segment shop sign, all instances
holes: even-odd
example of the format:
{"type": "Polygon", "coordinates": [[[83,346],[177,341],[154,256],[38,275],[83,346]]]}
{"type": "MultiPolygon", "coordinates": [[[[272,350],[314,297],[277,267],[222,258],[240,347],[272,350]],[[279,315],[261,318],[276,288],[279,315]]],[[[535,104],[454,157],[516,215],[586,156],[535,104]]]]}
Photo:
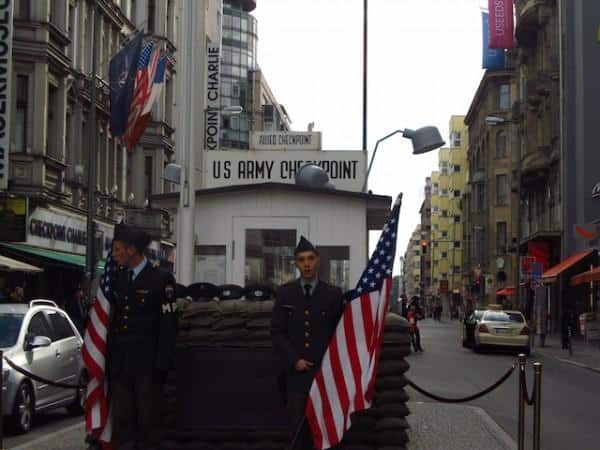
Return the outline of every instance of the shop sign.
{"type": "Polygon", "coordinates": [[[0,190],[4,190],[8,189],[9,167],[10,139],[10,121],[11,103],[10,99],[11,89],[11,81],[12,73],[11,69],[12,59],[12,44],[13,40],[12,36],[13,26],[12,14],[14,0],[5,0],[0,2],[0,106],[0,190]]]}
{"type": "Polygon", "coordinates": [[[261,131],[251,133],[251,148],[254,150],[321,150],[321,132],[297,132],[283,131],[271,132],[261,131]]]}
{"type": "Polygon", "coordinates": [[[217,150],[219,146],[220,124],[220,110],[221,106],[220,101],[220,45],[210,43],[207,45],[206,62],[206,102],[205,125],[205,148],[209,150],[217,150]]]}
{"type": "MultiPolygon", "coordinates": [[[[27,244],[43,248],[78,254],[85,254],[87,241],[86,221],[83,217],[52,209],[36,208],[30,216],[27,225],[27,244]]],[[[97,223],[97,232],[102,235],[103,249],[103,253],[102,258],[106,257],[111,244],[113,233],[113,226],[97,223]]]]}
{"type": "Polygon", "coordinates": [[[204,188],[229,187],[227,186],[273,182],[294,184],[296,171],[309,162],[318,165],[328,173],[331,182],[338,190],[362,192],[365,174],[365,153],[361,151],[310,151],[276,152],[264,150],[242,150],[244,151],[204,152],[206,173],[204,178],[205,182],[204,188]]]}

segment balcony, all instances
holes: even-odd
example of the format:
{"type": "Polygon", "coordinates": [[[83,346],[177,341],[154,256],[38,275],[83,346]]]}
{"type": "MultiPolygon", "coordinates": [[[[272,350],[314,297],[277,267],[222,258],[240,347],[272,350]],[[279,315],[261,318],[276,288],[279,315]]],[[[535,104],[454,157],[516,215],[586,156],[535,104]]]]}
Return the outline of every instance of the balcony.
{"type": "Polygon", "coordinates": [[[547,146],[538,146],[532,151],[530,151],[525,154],[522,159],[521,176],[521,182],[525,187],[538,184],[546,179],[549,171],[550,166],[549,147],[547,146]]]}
{"type": "Polygon", "coordinates": [[[169,215],[167,211],[162,209],[144,208],[126,208],[125,211],[126,223],[133,225],[145,231],[154,239],[158,240],[167,238],[171,235],[169,215]]]}
{"type": "Polygon", "coordinates": [[[543,99],[549,96],[552,91],[552,82],[550,76],[544,72],[538,72],[537,76],[527,79],[525,87],[525,97],[528,105],[535,109],[539,106],[543,99]]]}
{"type": "Polygon", "coordinates": [[[527,48],[535,48],[537,45],[537,34],[540,27],[545,24],[552,13],[551,7],[548,0],[524,0],[517,3],[517,22],[515,31],[515,35],[520,47],[527,48]]]}

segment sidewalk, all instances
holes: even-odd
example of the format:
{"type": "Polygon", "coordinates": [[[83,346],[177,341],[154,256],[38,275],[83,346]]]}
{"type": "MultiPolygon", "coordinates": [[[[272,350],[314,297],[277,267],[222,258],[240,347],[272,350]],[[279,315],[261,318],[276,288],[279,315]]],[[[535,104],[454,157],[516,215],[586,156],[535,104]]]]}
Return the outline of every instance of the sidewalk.
{"type": "Polygon", "coordinates": [[[545,347],[540,347],[536,338],[536,346],[532,348],[532,358],[538,355],[555,359],[559,361],[600,373],[600,348],[596,345],[574,340],[573,343],[573,355],[570,356],[568,350],[562,349],[561,345],[560,336],[546,336],[545,347]]]}
{"type": "Polygon", "coordinates": [[[415,402],[410,402],[408,405],[411,412],[407,419],[411,427],[409,431],[410,442],[408,448],[414,450],[482,449],[491,450],[516,450],[516,444],[508,434],[481,408],[463,405],[415,402]]]}
{"type": "MultiPolygon", "coordinates": [[[[480,408],[471,406],[416,402],[409,402],[408,406],[411,412],[407,419],[411,427],[409,431],[410,441],[408,448],[414,450],[484,449],[489,450],[516,450],[516,444],[508,434],[496,424],[488,414],[480,408]]],[[[84,446],[84,424],[80,423],[33,441],[25,445],[15,447],[11,450],[81,450],[84,446]]]]}

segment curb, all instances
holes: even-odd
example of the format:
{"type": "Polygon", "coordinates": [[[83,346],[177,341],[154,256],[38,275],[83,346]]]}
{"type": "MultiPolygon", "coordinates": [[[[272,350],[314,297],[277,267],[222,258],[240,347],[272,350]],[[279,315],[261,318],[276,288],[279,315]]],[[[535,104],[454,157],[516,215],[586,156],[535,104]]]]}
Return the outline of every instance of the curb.
{"type": "Polygon", "coordinates": [[[547,353],[543,351],[540,351],[536,349],[533,353],[533,355],[538,356],[546,357],[547,358],[551,358],[560,362],[568,364],[579,368],[584,369],[600,374],[600,367],[593,367],[586,364],[575,361],[571,359],[565,358],[547,353]]]}
{"type": "Polygon", "coordinates": [[[81,423],[77,423],[64,428],[23,444],[12,448],[12,450],[29,450],[41,448],[45,447],[40,447],[37,445],[46,443],[62,435],[65,435],[79,428],[84,429],[85,425],[82,421],[81,423]]]}
{"type": "Polygon", "coordinates": [[[479,407],[471,406],[467,406],[470,408],[482,418],[486,426],[492,435],[504,446],[508,449],[513,450],[517,450],[517,445],[515,441],[509,436],[507,432],[496,423],[486,411],[479,407]]]}

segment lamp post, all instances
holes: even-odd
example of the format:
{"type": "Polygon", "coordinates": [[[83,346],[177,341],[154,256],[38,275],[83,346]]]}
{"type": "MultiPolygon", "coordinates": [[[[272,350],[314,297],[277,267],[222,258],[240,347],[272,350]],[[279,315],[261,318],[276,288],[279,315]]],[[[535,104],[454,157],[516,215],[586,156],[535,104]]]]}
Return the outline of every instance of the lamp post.
{"type": "MultiPolygon", "coordinates": [[[[517,204],[515,238],[516,242],[515,255],[514,279],[515,285],[515,306],[520,307],[520,252],[521,228],[521,173],[522,169],[521,152],[521,148],[518,149],[517,159],[516,176],[517,180],[516,187],[517,204]]],[[[494,126],[513,122],[512,120],[501,117],[493,116],[487,116],[485,119],[485,123],[490,126],[494,126]]]]}
{"type": "Polygon", "coordinates": [[[426,126],[416,130],[404,129],[397,130],[385,136],[377,141],[374,151],[369,163],[364,182],[362,191],[366,192],[368,180],[377,151],[379,144],[397,134],[401,134],[406,138],[412,140],[413,150],[413,154],[422,154],[439,148],[445,145],[445,143],[442,139],[438,129],[433,126],[426,126]]]}
{"type": "MultiPolygon", "coordinates": [[[[193,283],[194,273],[194,258],[195,236],[194,228],[195,218],[195,204],[196,174],[197,170],[195,161],[196,149],[183,135],[177,138],[181,145],[177,147],[182,149],[182,164],[169,164],[165,167],[162,178],[170,182],[180,185],[180,191],[177,227],[177,263],[176,268],[178,282],[187,285],[193,283]]],[[[244,109],[240,106],[231,106],[217,110],[223,115],[239,115],[244,109]]],[[[185,121],[186,107],[191,108],[191,99],[182,105],[182,121],[185,121]]],[[[184,124],[190,135],[193,124],[184,124]]]]}

